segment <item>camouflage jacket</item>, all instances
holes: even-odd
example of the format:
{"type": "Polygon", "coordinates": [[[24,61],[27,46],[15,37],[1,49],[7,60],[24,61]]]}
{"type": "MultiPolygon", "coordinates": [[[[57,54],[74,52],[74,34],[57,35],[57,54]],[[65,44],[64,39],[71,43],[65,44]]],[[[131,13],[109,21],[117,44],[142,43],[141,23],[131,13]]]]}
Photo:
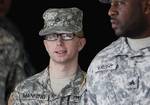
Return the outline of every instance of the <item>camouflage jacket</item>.
{"type": "Polygon", "coordinates": [[[0,105],[6,105],[6,102],[10,94],[18,83],[24,79],[26,77],[24,71],[24,61],[22,56],[21,55],[20,46],[19,48],[19,43],[17,42],[12,34],[2,28],[0,28],[0,105]]]}
{"type": "Polygon", "coordinates": [[[78,105],[80,102],[81,94],[82,96],[84,89],[85,91],[85,72],[80,70],[80,69],[78,70],[74,80],[71,81],[70,84],[69,84],[63,88],[59,95],[56,95],[52,92],[50,84],[49,73],[47,68],[46,70],[45,70],[26,80],[20,84],[19,84],[15,90],[12,94],[10,98],[12,99],[12,101],[11,105],[78,105]]]}
{"type": "Polygon", "coordinates": [[[150,105],[150,91],[149,93],[150,87],[150,47],[144,48],[137,51],[133,51],[129,46],[127,42],[126,38],[122,37],[116,41],[114,42],[109,46],[100,51],[91,63],[88,69],[87,78],[87,95],[88,99],[87,104],[90,105],[150,105]]]}

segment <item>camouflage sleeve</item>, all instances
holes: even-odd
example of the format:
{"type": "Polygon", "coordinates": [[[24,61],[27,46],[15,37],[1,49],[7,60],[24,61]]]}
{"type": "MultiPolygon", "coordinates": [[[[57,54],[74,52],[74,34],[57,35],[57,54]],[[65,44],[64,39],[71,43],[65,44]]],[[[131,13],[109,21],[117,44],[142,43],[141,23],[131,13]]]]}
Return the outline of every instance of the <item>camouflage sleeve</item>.
{"type": "Polygon", "coordinates": [[[86,99],[87,97],[86,101],[87,101],[85,105],[97,105],[96,97],[94,89],[95,88],[94,85],[94,72],[92,66],[93,65],[90,65],[87,72],[87,82],[86,87],[87,85],[86,99]]]}
{"type": "Polygon", "coordinates": [[[4,30],[0,29],[1,47],[3,47],[3,51],[5,52],[4,56],[6,56],[6,59],[4,59],[5,65],[7,69],[7,76],[5,82],[6,86],[5,87],[5,100],[7,101],[10,94],[14,89],[17,84],[26,78],[25,72],[24,69],[24,58],[22,56],[22,52],[19,46],[19,44],[12,35],[8,32],[4,30]]]}

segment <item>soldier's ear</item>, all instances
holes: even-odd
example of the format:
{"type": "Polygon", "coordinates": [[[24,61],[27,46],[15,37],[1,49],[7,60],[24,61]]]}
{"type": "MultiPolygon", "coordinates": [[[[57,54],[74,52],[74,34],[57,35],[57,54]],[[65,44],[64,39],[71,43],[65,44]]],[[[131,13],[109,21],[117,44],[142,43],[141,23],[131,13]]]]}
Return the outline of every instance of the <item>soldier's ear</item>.
{"type": "Polygon", "coordinates": [[[81,51],[85,45],[86,43],[86,39],[84,38],[80,38],[78,51],[81,51]]]}
{"type": "Polygon", "coordinates": [[[44,40],[43,41],[46,51],[48,51],[48,47],[47,42],[48,41],[44,40]]]}

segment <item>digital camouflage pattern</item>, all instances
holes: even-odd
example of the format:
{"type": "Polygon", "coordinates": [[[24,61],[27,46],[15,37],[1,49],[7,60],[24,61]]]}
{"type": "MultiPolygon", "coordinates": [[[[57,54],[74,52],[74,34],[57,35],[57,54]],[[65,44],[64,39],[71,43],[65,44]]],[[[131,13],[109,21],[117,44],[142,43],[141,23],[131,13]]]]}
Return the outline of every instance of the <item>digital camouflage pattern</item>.
{"type": "Polygon", "coordinates": [[[104,49],[104,50],[100,51],[91,63],[88,70],[87,77],[87,94],[88,100],[87,105],[150,105],[150,91],[149,93],[150,87],[150,47],[144,48],[138,51],[133,51],[129,46],[126,38],[122,37],[123,38],[120,38],[109,46],[104,49]]]}
{"type": "Polygon", "coordinates": [[[31,76],[36,73],[35,69],[34,68],[29,60],[29,56],[26,51],[24,47],[24,42],[22,34],[20,32],[13,22],[11,20],[4,16],[0,17],[0,27],[1,27],[10,33],[11,36],[14,37],[18,44],[18,49],[20,49],[19,52],[20,50],[20,55],[18,55],[22,57],[22,62],[24,62],[24,71],[27,76],[27,77],[31,76]]]}
{"type": "Polygon", "coordinates": [[[83,35],[82,27],[83,12],[79,9],[75,7],[71,8],[51,8],[47,10],[43,13],[44,25],[43,29],[39,32],[39,35],[42,36],[55,33],[78,33],[78,35],[82,34],[83,35]]]}
{"type": "Polygon", "coordinates": [[[21,55],[21,53],[18,41],[16,41],[13,35],[4,29],[2,28],[0,28],[0,105],[6,105],[7,101],[8,98],[10,94],[18,83],[22,81],[26,76],[24,70],[24,63],[25,63],[23,59],[24,59],[21,55]]]}
{"type": "Polygon", "coordinates": [[[68,85],[63,88],[61,92],[57,95],[56,95],[52,92],[50,84],[49,73],[48,69],[45,69],[45,70],[26,80],[17,86],[17,87],[13,93],[12,93],[10,98],[11,102],[9,105],[79,105],[81,97],[85,89],[85,72],[80,70],[80,69],[78,70],[74,80],[71,81],[68,85]]]}

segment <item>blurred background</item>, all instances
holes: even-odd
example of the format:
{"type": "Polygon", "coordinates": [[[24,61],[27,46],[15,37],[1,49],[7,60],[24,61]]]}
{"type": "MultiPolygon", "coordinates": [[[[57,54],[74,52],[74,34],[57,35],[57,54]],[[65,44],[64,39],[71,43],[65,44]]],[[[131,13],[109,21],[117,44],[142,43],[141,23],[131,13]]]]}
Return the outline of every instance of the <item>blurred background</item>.
{"type": "Polygon", "coordinates": [[[49,57],[44,47],[42,39],[38,34],[40,29],[43,28],[43,22],[42,15],[45,10],[49,8],[58,7],[58,8],[65,7],[77,7],[84,11],[83,24],[84,32],[87,39],[87,43],[83,50],[81,51],[79,59],[79,63],[81,67],[84,71],[87,71],[87,69],[90,63],[97,53],[105,47],[109,45],[112,41],[116,40],[117,38],[114,34],[109,21],[109,17],[107,14],[108,8],[109,10],[109,5],[103,4],[102,4],[97,0],[12,0],[12,4],[10,9],[7,15],[16,25],[23,36],[25,49],[29,55],[29,59],[37,71],[38,72],[42,71],[48,64],[49,57]]]}

